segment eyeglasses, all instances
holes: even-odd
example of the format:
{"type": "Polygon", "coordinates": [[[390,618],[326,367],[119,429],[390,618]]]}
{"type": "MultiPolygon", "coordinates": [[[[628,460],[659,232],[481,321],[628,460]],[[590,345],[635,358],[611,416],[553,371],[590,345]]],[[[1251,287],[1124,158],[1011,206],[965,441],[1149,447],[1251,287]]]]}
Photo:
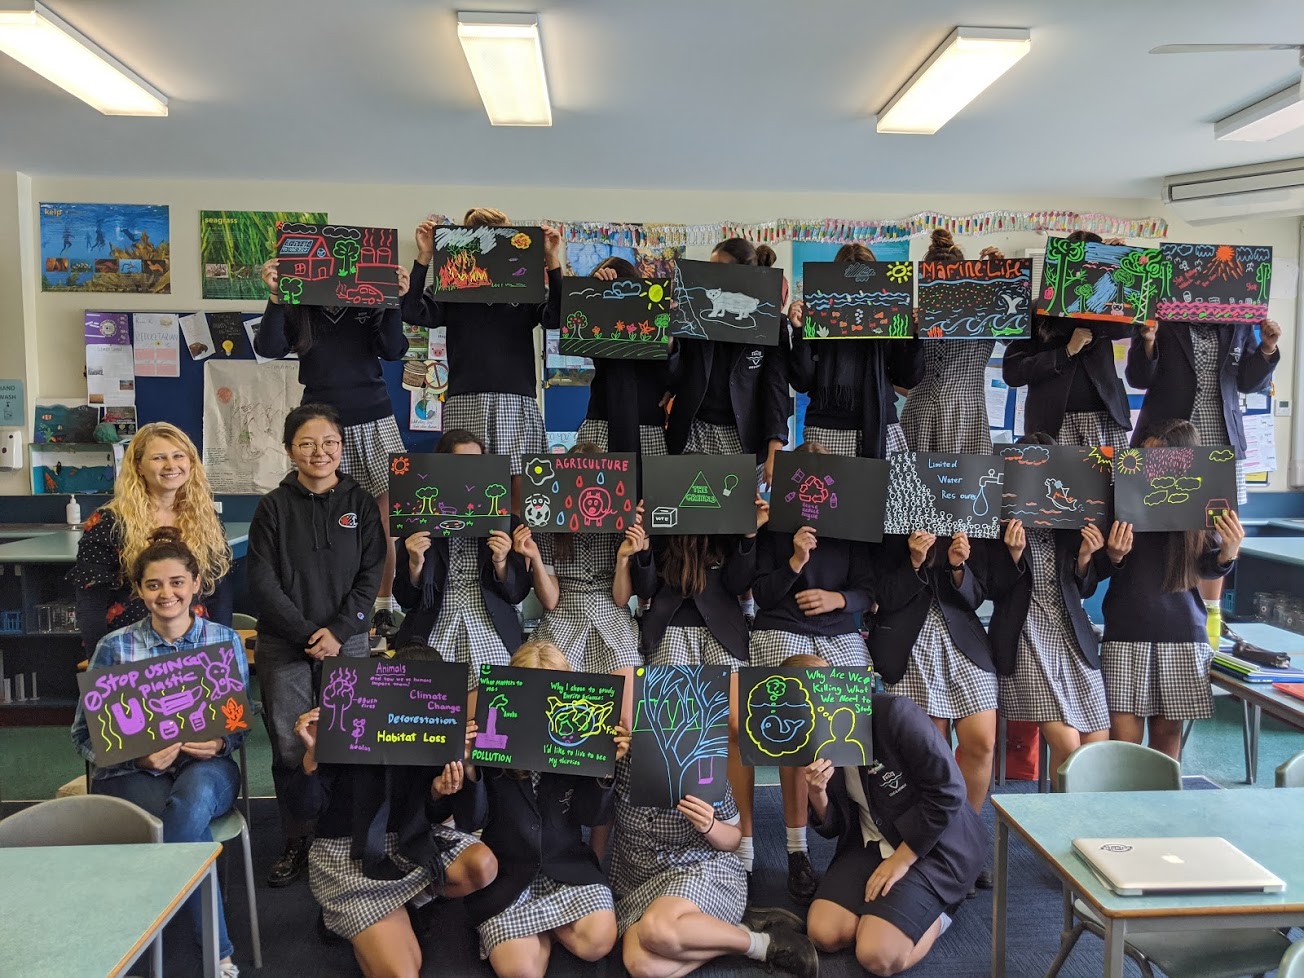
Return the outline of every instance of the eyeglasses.
{"type": "Polygon", "coordinates": [[[307,455],[315,454],[319,448],[327,455],[334,456],[340,452],[342,445],[342,441],[338,439],[328,439],[319,443],[311,440],[306,440],[295,443],[294,447],[300,454],[307,455]]]}

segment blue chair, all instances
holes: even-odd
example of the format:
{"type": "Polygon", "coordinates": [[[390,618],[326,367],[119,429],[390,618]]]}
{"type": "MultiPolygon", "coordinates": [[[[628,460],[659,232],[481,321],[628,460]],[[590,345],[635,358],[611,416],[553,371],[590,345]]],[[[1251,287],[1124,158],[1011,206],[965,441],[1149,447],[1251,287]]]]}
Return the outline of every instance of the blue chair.
{"type": "Polygon", "coordinates": [[[1279,967],[1277,978],[1304,978],[1304,940],[1293,944],[1282,957],[1279,967]]]}

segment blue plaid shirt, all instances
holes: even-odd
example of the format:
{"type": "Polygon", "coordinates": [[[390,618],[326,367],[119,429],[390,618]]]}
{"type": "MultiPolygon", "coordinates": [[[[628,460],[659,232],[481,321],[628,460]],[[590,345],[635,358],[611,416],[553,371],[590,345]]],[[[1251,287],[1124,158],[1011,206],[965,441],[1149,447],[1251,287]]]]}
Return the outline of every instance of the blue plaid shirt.
{"type": "MultiPolygon", "coordinates": [[[[248,666],[241,637],[231,628],[195,615],[187,632],[174,642],[168,641],[156,632],[149,617],[108,634],[100,640],[88,664],[88,672],[125,663],[141,661],[189,649],[216,644],[229,644],[237,650],[236,658],[241,676],[247,691],[249,682],[248,666]]],[[[95,757],[82,705],[79,701],[71,733],[74,746],[84,758],[94,763],[95,757]]],[[[142,771],[133,761],[122,764],[95,768],[93,776],[96,780],[142,771]]],[[[246,734],[242,732],[224,737],[224,746],[217,756],[228,756],[239,748],[246,734]]],[[[193,760],[183,754],[173,769],[193,760]]]]}

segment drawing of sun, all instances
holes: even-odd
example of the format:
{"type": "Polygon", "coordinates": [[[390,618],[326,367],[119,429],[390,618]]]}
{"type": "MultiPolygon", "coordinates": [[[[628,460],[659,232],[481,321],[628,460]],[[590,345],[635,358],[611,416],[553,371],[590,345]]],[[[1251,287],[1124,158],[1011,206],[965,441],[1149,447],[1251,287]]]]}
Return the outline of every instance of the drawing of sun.
{"type": "Polygon", "coordinates": [[[639,298],[646,298],[648,302],[647,308],[660,310],[664,308],[668,298],[663,282],[651,281],[644,292],[640,294],[639,298]]]}
{"type": "Polygon", "coordinates": [[[523,232],[518,232],[510,239],[510,243],[516,248],[521,250],[525,250],[529,248],[531,244],[531,239],[529,235],[523,232]]]}
{"type": "Polygon", "coordinates": [[[1143,456],[1139,449],[1127,449],[1117,454],[1114,464],[1115,470],[1121,474],[1134,475],[1142,471],[1143,456]]]}
{"type": "Polygon", "coordinates": [[[910,278],[912,273],[910,262],[894,262],[890,263],[886,273],[889,280],[899,284],[907,282],[910,278]]]}
{"type": "Polygon", "coordinates": [[[1112,446],[1098,446],[1090,449],[1086,457],[1088,464],[1098,472],[1107,473],[1112,470],[1112,457],[1113,450],[1112,446]]]}

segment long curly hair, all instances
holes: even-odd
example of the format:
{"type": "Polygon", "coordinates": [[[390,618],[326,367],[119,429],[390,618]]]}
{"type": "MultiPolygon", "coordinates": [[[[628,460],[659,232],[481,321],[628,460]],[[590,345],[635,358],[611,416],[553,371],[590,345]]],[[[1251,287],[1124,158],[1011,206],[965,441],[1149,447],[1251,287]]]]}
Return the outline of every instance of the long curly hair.
{"type": "Polygon", "coordinates": [[[189,478],[177,491],[174,503],[176,526],[183,540],[198,562],[204,595],[211,594],[217,582],[227,575],[232,565],[231,552],[213,505],[212,491],[196,446],[182,430],[167,422],[154,422],[139,428],[129,444],[115,486],[113,499],[103,507],[115,516],[114,535],[120,551],[120,569],[123,580],[128,579],[137,560],[149,545],[156,528],[153,502],[140,469],[149,441],[153,438],[162,438],[180,447],[191,462],[189,478]]]}

